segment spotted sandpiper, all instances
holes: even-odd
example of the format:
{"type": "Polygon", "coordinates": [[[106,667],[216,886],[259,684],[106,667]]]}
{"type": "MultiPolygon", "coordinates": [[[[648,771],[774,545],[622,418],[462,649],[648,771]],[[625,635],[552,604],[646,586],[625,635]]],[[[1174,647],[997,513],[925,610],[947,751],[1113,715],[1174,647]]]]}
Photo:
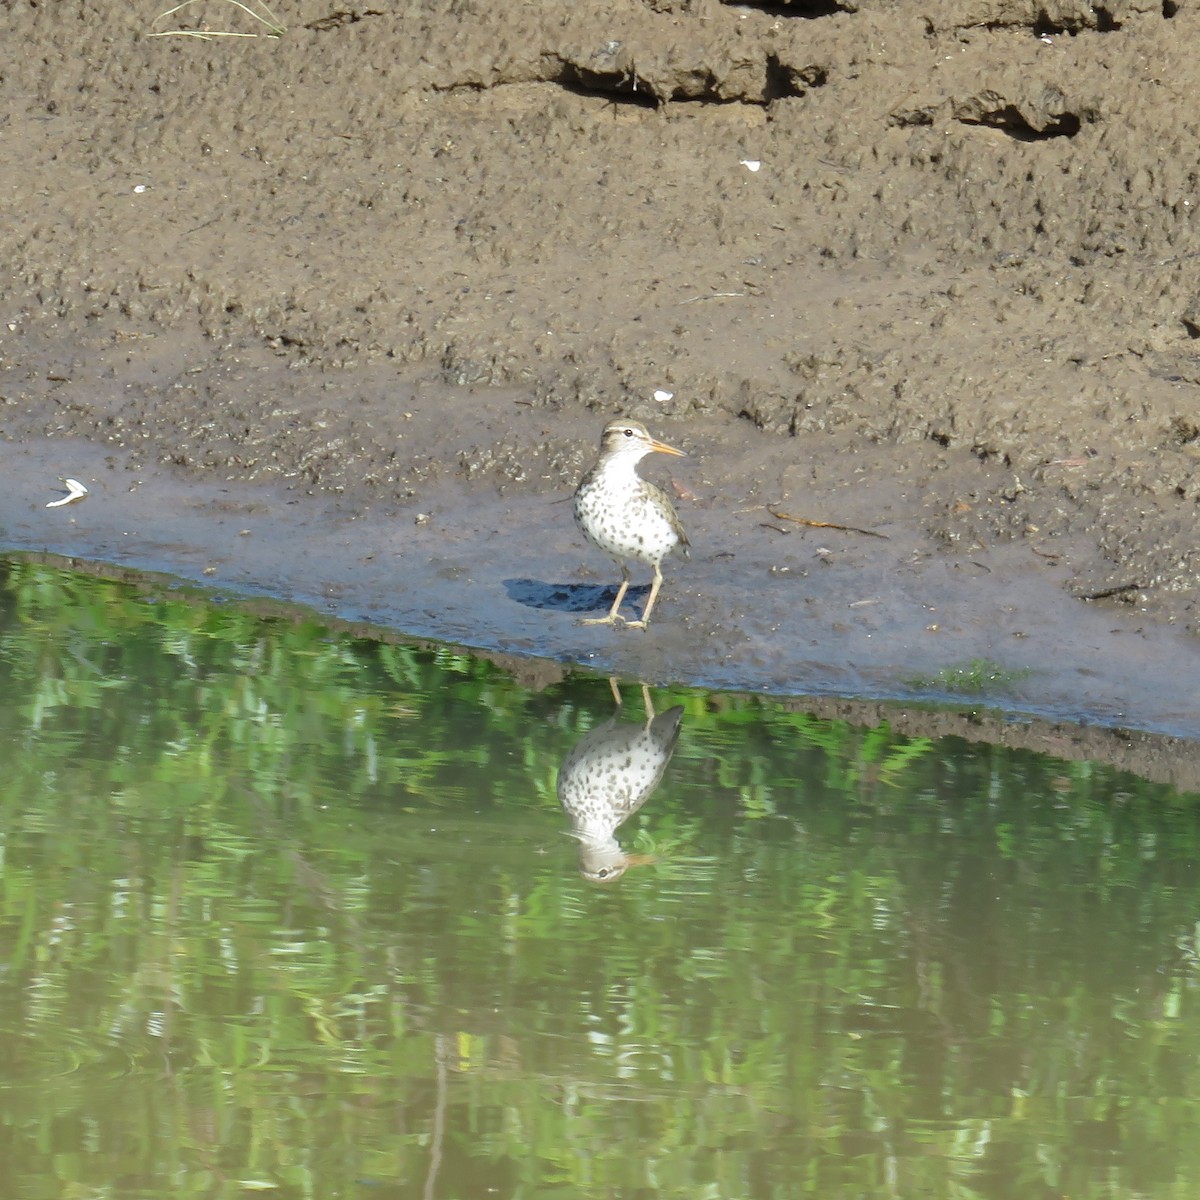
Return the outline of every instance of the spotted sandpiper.
{"type": "Polygon", "coordinates": [[[614,835],[617,828],[643,806],[661,780],[677,744],[684,708],[678,705],[656,716],[647,687],[642,686],[647,718],[643,724],[620,721],[622,702],[616,680],[609,680],[617,706],[611,718],[588,733],[572,748],[559,768],[556,794],[571,826],[571,835],[579,840],[579,874],[593,882],[612,882],[621,877],[629,867],[654,862],[653,857],[625,852],[614,835]]]}
{"type": "Polygon", "coordinates": [[[653,451],[686,458],[686,453],[652,437],[640,422],[622,419],[609,422],[602,433],[599,458],[580,483],[574,495],[574,516],[587,540],[614,559],[621,567],[622,581],[608,615],[583,621],[587,624],[614,624],[621,622],[635,628],[646,628],[663,580],[661,563],[673,550],[687,556],[690,544],[669,497],[659,488],[641,478],[636,468],[641,459],[653,451]],[[652,566],[654,574],[649,596],[640,619],[627,621],[618,611],[630,585],[629,563],[636,561],[652,566]]]}

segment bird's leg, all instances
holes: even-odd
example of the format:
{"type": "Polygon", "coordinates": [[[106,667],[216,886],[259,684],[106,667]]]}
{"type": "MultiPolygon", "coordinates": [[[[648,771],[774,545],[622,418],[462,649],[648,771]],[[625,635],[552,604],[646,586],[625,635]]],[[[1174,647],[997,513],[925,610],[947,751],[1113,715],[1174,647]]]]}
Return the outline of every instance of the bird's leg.
{"type": "Polygon", "coordinates": [[[612,607],[606,617],[582,619],[582,624],[614,624],[625,621],[619,614],[619,609],[630,585],[630,574],[627,566],[623,562],[621,566],[623,578],[612,607]]]}
{"type": "Polygon", "coordinates": [[[655,564],[654,569],[654,576],[649,597],[640,620],[627,622],[630,627],[643,629],[647,628],[651,612],[653,608],[660,588],[663,582],[663,577],[659,565],[655,564]]]}
{"type": "Polygon", "coordinates": [[[619,613],[620,607],[630,585],[630,574],[628,568],[622,565],[623,579],[609,614],[609,620],[614,622],[623,620],[619,613]]]}

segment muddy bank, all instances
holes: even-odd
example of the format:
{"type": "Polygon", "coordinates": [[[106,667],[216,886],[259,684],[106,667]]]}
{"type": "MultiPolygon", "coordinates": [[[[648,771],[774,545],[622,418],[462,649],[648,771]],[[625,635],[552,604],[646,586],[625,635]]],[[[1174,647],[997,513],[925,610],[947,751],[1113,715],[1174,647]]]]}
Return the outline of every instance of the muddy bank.
{"type": "MultiPolygon", "coordinates": [[[[844,444],[835,469],[818,457],[799,466],[749,430],[741,447],[716,430],[732,470],[772,491],[799,468],[805,477],[804,503],[837,515],[851,530],[807,529],[774,517],[753,494],[717,504],[705,468],[710,443],[693,434],[697,456],[661,478],[685,490],[694,557],[670,565],[661,608],[648,632],[580,625],[579,616],[604,612],[615,590],[614,568],[585,553],[563,494],[432,479],[420,488],[420,506],[311,495],[301,484],[223,482],[75,441],[30,439],[9,462],[0,525],[9,546],[169,573],[234,597],[270,597],[310,607],[335,623],[364,623],[489,651],[547,659],[656,683],[678,682],[786,696],[904,697],[1048,719],[1200,738],[1200,706],[1184,679],[1194,640],[1184,630],[1103,604],[1085,604],[1069,596],[1059,581],[1070,572],[1070,546],[1038,552],[1022,542],[975,548],[969,556],[948,554],[912,511],[921,502],[884,448],[844,444]],[[52,480],[63,474],[80,480],[91,490],[78,504],[46,509],[64,490],[52,480]]],[[[532,435],[540,413],[520,405],[511,420],[532,435]]]]}
{"type": "MultiPolygon", "coordinates": [[[[8,543],[167,569],[267,591],[274,559],[250,533],[214,554],[213,497],[189,508],[188,488],[235,487],[228,527],[242,506],[307,514],[270,528],[281,592],[417,633],[671,678],[783,690],[899,695],[978,654],[1013,675],[1005,699],[1023,710],[1196,734],[1198,506],[1197,235],[1196,5],[937,3],[915,16],[904,5],[434,2],[333,12],[326,3],[281,4],[282,38],[157,38],[156,6],[89,0],[74,6],[29,2],[10,10],[10,41],[23,47],[0,81],[10,218],[0,233],[0,396],[8,474],[23,462],[31,491],[10,496],[8,543]],[[580,545],[561,506],[612,412],[634,413],[695,456],[672,470],[697,560],[672,571],[655,627],[640,643],[575,627],[571,610],[600,598],[607,568],[580,545]],[[40,520],[46,472],[92,477],[100,493],[54,527],[40,520]],[[885,532],[888,541],[804,529],[770,516],[768,509],[885,532]],[[151,479],[166,499],[127,509],[151,479]]],[[[186,13],[211,27],[256,28],[216,0],[186,13]]]]}
{"type": "MultiPolygon", "coordinates": [[[[896,699],[872,700],[812,694],[833,681],[847,690],[870,690],[864,678],[852,684],[847,654],[872,641],[871,630],[823,644],[820,663],[811,676],[782,674],[801,667],[793,637],[777,637],[773,672],[735,652],[728,632],[692,645],[676,631],[639,661],[647,646],[640,636],[611,633],[590,650],[572,642],[571,605],[599,603],[598,589],[585,585],[473,578],[469,567],[404,555],[405,597],[421,596],[425,613],[395,608],[397,565],[386,556],[377,571],[377,530],[370,519],[350,518],[335,505],[299,504],[265,489],[180,485],[165,472],[140,473],[136,484],[118,474],[111,456],[89,479],[89,499],[102,498],[103,519],[76,506],[70,520],[46,519],[34,504],[0,506],[7,541],[58,545],[59,552],[25,551],[38,561],[136,584],[152,596],[181,597],[180,578],[192,580],[198,603],[226,597],[263,616],[306,621],[315,609],[333,630],[378,641],[409,641],[393,627],[460,630],[464,646],[494,662],[535,693],[560,683],[580,661],[599,671],[623,670],[633,679],[713,681],[733,690],[752,684],[760,695],[771,690],[768,679],[804,698],[783,702],[824,718],[874,727],[884,723],[910,737],[954,737],[1076,760],[1094,760],[1185,791],[1200,792],[1200,725],[1189,699],[1175,691],[1156,696],[1151,685],[1130,691],[1125,676],[1140,675],[1149,685],[1170,675],[1170,655],[1183,649],[1161,630],[1092,627],[1091,634],[1130,653],[1095,659],[1097,669],[1080,671],[1079,644],[1052,654],[1044,636],[1036,641],[1048,664],[1020,680],[1026,711],[1010,690],[1018,680],[993,685],[987,694],[954,695],[932,681],[905,680],[895,660],[879,673],[878,688],[888,696],[907,689],[924,703],[916,708],[896,699]],[[1109,693],[1125,695],[1128,709],[1101,714],[1126,725],[1096,723],[1096,707],[1109,693]],[[511,629],[524,623],[527,638],[516,642],[511,629]],[[296,558],[296,545],[308,546],[312,558],[296,558]],[[1091,688],[1069,690],[1084,673],[1091,688]],[[87,558],[61,552],[74,542],[87,558]],[[517,654],[487,648],[497,644],[517,647],[517,654]],[[547,609],[532,603],[542,596],[554,601],[547,609]],[[510,606],[524,602],[531,610],[527,615],[510,606]]],[[[18,470],[17,489],[36,487],[47,474],[35,453],[35,470],[18,470]]],[[[496,530],[502,553],[521,552],[522,546],[496,530]]],[[[967,650],[960,635],[951,637],[950,654],[967,650]]],[[[828,628],[848,633],[846,621],[830,619],[828,628]]],[[[690,611],[682,620],[685,636],[696,624],[690,611]]],[[[472,511],[458,496],[458,515],[472,511]]],[[[470,539],[477,547],[484,538],[477,528],[470,539]]]]}

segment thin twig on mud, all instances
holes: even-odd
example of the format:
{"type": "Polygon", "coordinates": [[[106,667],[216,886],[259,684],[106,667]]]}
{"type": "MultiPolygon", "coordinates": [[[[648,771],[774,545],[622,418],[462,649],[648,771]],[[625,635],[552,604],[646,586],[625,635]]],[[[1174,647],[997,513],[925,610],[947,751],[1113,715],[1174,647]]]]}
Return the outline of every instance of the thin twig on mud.
{"type": "Polygon", "coordinates": [[[779,511],[768,506],[767,510],[775,519],[794,523],[807,527],[829,529],[854,533],[890,541],[888,535],[876,531],[829,522],[821,521],[795,516],[779,511]]]}

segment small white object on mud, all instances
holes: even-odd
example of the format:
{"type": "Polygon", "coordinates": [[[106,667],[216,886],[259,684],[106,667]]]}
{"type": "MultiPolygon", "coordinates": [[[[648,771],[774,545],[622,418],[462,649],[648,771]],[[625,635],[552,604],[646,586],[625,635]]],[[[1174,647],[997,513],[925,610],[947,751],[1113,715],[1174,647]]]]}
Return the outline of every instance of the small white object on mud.
{"type": "Polygon", "coordinates": [[[68,495],[59,499],[46,504],[46,508],[54,508],[67,505],[82,499],[88,495],[88,489],[77,480],[69,478],[63,480],[68,490],[68,495]]]}

